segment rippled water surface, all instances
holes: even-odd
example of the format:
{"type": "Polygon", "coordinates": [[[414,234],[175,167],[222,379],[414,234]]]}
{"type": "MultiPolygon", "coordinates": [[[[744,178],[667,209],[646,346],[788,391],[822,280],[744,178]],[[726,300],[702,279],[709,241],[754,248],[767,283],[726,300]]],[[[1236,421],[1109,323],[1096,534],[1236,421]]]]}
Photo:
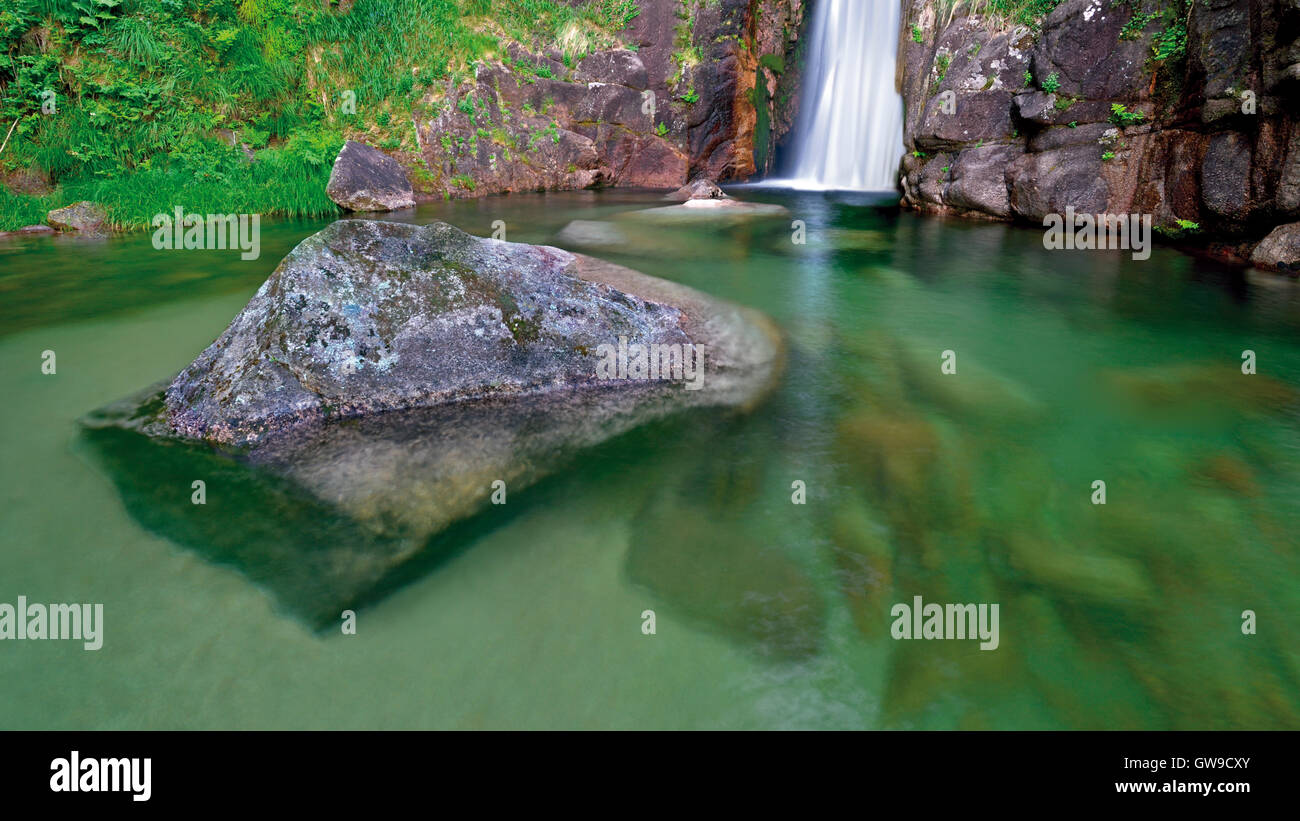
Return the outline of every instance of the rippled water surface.
{"type": "MultiPolygon", "coordinates": [[[[234,252],[155,252],[145,234],[94,242],[32,238],[0,244],[0,437],[0,601],[103,602],[105,646],[89,653],[76,642],[0,641],[0,728],[607,728],[1300,728],[1300,288],[1158,248],[1146,263],[1119,252],[1045,252],[1036,230],[922,218],[845,197],[760,192],[744,196],[785,204],[792,217],[679,224],[627,215],[658,198],[622,192],[516,196],[422,206],[414,221],[446,220],[480,236],[504,219],[509,239],[583,250],[765,311],[785,330],[790,353],[778,392],[746,416],[695,410],[614,439],[455,531],[453,542],[359,611],[357,636],[306,625],[251,570],[140,507],[140,494],[187,499],[192,490],[146,451],[109,460],[76,426],[82,414],[177,372],[222,331],[287,250],[324,223],[264,224],[261,259],[242,263],[234,252]],[[982,652],[974,641],[893,641],[889,608],[920,595],[927,602],[998,603],[1000,648],[982,652]],[[790,218],[806,221],[807,244],[792,243],[790,218]],[[956,353],[957,375],[940,374],[941,352],[956,353]],[[1240,373],[1245,349],[1256,352],[1258,375],[1240,373]],[[44,350],[57,352],[57,374],[40,373],[44,350]],[[656,612],[656,635],[641,633],[644,610],[656,612]],[[1094,481],[1106,481],[1106,505],[1092,505],[1094,481]],[[791,504],[793,482],[806,483],[806,505],[791,504]],[[1258,632],[1242,634],[1244,610],[1254,611],[1258,632]],[[123,473],[133,476],[136,497],[123,496],[123,473]]],[[[259,529],[277,514],[249,490],[222,498],[218,481],[209,490],[207,531],[259,529]]]]}

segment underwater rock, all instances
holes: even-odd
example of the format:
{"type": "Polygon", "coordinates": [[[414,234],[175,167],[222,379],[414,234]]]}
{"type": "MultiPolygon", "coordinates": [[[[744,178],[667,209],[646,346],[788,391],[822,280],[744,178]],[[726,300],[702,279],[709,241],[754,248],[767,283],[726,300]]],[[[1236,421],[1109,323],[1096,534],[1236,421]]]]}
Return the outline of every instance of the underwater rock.
{"type": "Polygon", "coordinates": [[[860,499],[850,499],[833,514],[830,526],[830,537],[841,591],[847,602],[855,625],[861,634],[872,639],[889,638],[887,616],[896,597],[893,580],[894,551],[888,540],[886,528],[876,522],[865,504],[860,499]]]}
{"type": "Polygon", "coordinates": [[[1267,415],[1280,413],[1300,401],[1300,393],[1288,385],[1263,373],[1244,374],[1237,365],[1215,362],[1192,362],[1108,371],[1100,375],[1105,388],[1131,411],[1152,416],[1163,421],[1183,421],[1201,423],[1214,423],[1237,420],[1241,414],[1267,415]]]}
{"type": "MultiPolygon", "coordinates": [[[[809,238],[810,242],[793,246],[797,251],[816,254],[825,253],[828,247],[838,252],[853,251],[881,252],[890,250],[893,246],[893,240],[885,231],[867,229],[833,228],[823,228],[815,231],[809,238]]],[[[784,240],[784,245],[791,245],[787,236],[784,240]]]]}
{"type": "Polygon", "coordinates": [[[936,569],[951,561],[954,553],[970,543],[976,522],[972,499],[969,458],[962,443],[917,413],[905,416],[867,411],[841,420],[836,429],[835,447],[843,460],[841,468],[845,481],[862,488],[884,516],[898,554],[913,559],[925,568],[936,569]]]}
{"type": "Polygon", "coordinates": [[[1142,565],[1134,560],[1118,556],[1101,555],[1066,549],[1048,539],[1041,539],[1018,532],[1006,533],[1009,560],[1012,566],[1029,580],[1052,589],[1058,594],[1079,597],[1114,605],[1149,605],[1155,598],[1154,588],[1142,565]]]}
{"type": "Polygon", "coordinates": [[[563,244],[589,248],[626,249],[631,239],[621,227],[611,222],[595,220],[573,220],[556,234],[555,240],[563,244]]]}
{"type": "Polygon", "coordinates": [[[82,423],[131,509],[146,526],[246,572],[275,591],[285,606],[316,624],[338,616],[339,609],[377,594],[412,559],[455,541],[451,526],[485,509],[494,493],[515,493],[553,472],[578,450],[688,407],[748,407],[758,402],[774,381],[782,347],[775,327],[758,313],[708,297],[692,289],[558,249],[478,239],[442,223],[426,226],[344,219],[309,238],[291,252],[225,332],[165,389],[154,387],[88,415],[82,423]],[[632,344],[675,344],[705,352],[697,390],[683,379],[597,379],[601,345],[618,344],[621,336],[632,344]],[[233,502],[246,514],[214,518],[188,496],[192,480],[206,481],[207,505],[233,502]],[[159,488],[154,463],[175,462],[173,482],[159,488]]]}
{"type": "Polygon", "coordinates": [[[991,424],[1025,424],[1041,421],[1047,413],[1046,405],[1021,384],[1009,377],[980,365],[969,353],[959,353],[954,374],[943,373],[940,366],[944,345],[908,339],[900,340],[897,348],[909,388],[925,400],[961,417],[991,424]]]}
{"type": "Polygon", "coordinates": [[[48,225],[42,224],[34,225],[24,226],[12,231],[6,231],[0,232],[0,239],[6,239],[36,235],[51,234],[55,233],[55,229],[48,225]]]}
{"type": "MultiPolygon", "coordinates": [[[[629,221],[573,220],[564,226],[554,237],[554,243],[566,249],[590,250],[596,252],[634,256],[643,256],[655,259],[673,259],[698,260],[700,244],[699,231],[688,230],[689,226],[683,226],[678,230],[666,232],[654,223],[634,223],[629,221]]],[[[700,225],[699,230],[708,230],[709,226],[700,225]]]]}
{"type": "Polygon", "coordinates": [[[772,445],[788,428],[788,409],[778,396],[771,404],[744,418],[734,414],[714,414],[704,418],[670,420],[631,435],[654,447],[659,469],[647,471],[644,464],[637,466],[638,483],[650,486],[628,524],[630,534],[626,565],[629,581],[653,594],[661,618],[678,618],[761,655],[780,660],[802,659],[820,652],[825,640],[825,605],[813,563],[807,562],[807,545],[818,537],[804,506],[790,503],[791,484],[783,465],[783,453],[772,445]]]}
{"type": "Polygon", "coordinates": [[[1191,479],[1226,489],[1240,496],[1258,496],[1261,491],[1253,469],[1235,453],[1222,451],[1198,462],[1191,471],[1191,479]]]}
{"type": "Polygon", "coordinates": [[[824,627],[824,605],[813,581],[771,536],[774,531],[751,507],[738,510],[683,497],[679,491],[669,488],[650,501],[633,523],[632,546],[627,560],[630,580],[654,592],[673,611],[708,625],[777,658],[796,659],[815,654],[822,647],[824,627]]]}

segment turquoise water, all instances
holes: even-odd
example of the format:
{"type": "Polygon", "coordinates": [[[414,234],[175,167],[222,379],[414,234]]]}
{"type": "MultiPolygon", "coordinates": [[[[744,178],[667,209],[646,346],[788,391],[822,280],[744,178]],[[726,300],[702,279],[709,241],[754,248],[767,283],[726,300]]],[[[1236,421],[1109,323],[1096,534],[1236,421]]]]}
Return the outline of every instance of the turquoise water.
{"type": "MultiPolygon", "coordinates": [[[[1235,270],[1159,247],[1145,263],[1118,252],[1045,252],[1037,230],[918,217],[838,195],[745,194],[787,206],[791,218],[669,226],[627,214],[662,202],[626,191],[492,198],[421,206],[416,221],[443,219],[482,236],[503,219],[510,241],[560,243],[766,311],[785,330],[790,352],[778,391],[752,414],[688,413],[607,442],[537,487],[511,494],[508,516],[486,513],[460,532],[453,550],[358,611],[356,636],[306,625],[240,565],[224,562],[134,515],[118,491],[119,472],[77,428],[79,416],[177,372],[222,331],[288,249],[325,223],[264,224],[261,259],[242,263],[235,253],[154,251],[146,234],[96,241],[26,239],[0,244],[0,437],[0,601],[103,602],[104,648],[88,653],[78,642],[0,641],[0,728],[1273,728],[1300,728],[1300,539],[1300,289],[1292,282],[1235,270]],[[999,604],[999,649],[982,652],[974,641],[893,641],[889,608],[919,595],[927,602],[999,604]],[[603,223],[600,245],[566,244],[555,237],[572,219],[603,223]],[[792,243],[790,219],[806,221],[807,244],[792,243]],[[957,374],[940,373],[941,352],[956,353],[957,374]],[[41,374],[43,351],[57,353],[57,374],[41,374]],[[1240,373],[1245,349],[1255,351],[1258,374],[1240,373]],[[1106,481],[1106,505],[1092,505],[1093,481],[1106,481]],[[642,634],[643,611],[655,611],[656,634],[642,634]],[[806,485],[806,505],[791,504],[793,482],[806,485]],[[1244,610],[1255,611],[1256,633],[1242,634],[1244,610]]],[[[205,507],[218,526],[246,527],[265,511],[254,504],[205,507]]],[[[144,459],[129,468],[140,482],[166,473],[144,459]]]]}

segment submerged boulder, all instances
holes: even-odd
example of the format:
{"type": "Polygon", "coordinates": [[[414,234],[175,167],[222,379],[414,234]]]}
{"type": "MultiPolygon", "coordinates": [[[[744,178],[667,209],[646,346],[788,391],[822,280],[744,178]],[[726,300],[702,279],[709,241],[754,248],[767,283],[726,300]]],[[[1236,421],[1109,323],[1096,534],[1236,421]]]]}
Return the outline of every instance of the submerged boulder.
{"type": "Polygon", "coordinates": [[[349,139],[344,145],[335,161],[326,190],[327,195],[342,208],[356,212],[388,211],[414,207],[415,203],[412,185],[405,171],[398,162],[375,148],[349,139]]]}
{"type": "Polygon", "coordinates": [[[306,239],[290,253],[221,336],[172,382],[92,413],[83,421],[133,511],[151,527],[220,561],[231,561],[277,592],[282,602],[316,624],[336,619],[340,608],[363,600],[455,523],[474,516],[496,491],[515,493],[553,472],[575,453],[645,422],[691,406],[748,407],[762,397],[774,380],[780,355],[779,335],[765,317],[682,286],[558,249],[475,238],[441,222],[427,226],[345,219],[306,239]],[[239,497],[240,518],[205,516],[190,502],[187,477],[206,478],[209,503],[239,497]],[[680,353],[681,377],[665,365],[665,378],[637,378],[638,345],[680,353]],[[159,489],[155,476],[138,465],[175,462],[176,487],[159,489]],[[612,355],[624,367],[606,371],[612,355]]]}
{"type": "Polygon", "coordinates": [[[742,201],[731,198],[719,199],[702,198],[687,200],[679,204],[619,213],[615,218],[658,224],[687,225],[700,223],[721,224],[737,224],[757,219],[789,216],[790,211],[780,204],[742,201]]]}

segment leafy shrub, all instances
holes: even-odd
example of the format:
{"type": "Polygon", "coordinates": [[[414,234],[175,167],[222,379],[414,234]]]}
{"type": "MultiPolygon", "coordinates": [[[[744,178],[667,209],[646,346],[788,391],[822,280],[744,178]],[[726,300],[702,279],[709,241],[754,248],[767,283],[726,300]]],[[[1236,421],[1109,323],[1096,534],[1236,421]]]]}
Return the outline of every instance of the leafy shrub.
{"type": "Polygon", "coordinates": [[[1110,121],[1118,125],[1126,127],[1142,122],[1145,115],[1141,112],[1132,112],[1128,111],[1126,105],[1118,103],[1113,103],[1111,107],[1111,112],[1110,121]]]}

